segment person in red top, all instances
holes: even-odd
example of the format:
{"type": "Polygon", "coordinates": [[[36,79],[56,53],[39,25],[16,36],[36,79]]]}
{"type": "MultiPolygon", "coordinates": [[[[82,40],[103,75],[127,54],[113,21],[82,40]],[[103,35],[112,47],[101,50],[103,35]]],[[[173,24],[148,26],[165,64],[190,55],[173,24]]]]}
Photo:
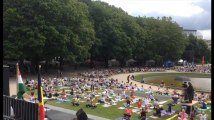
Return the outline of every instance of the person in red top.
{"type": "Polygon", "coordinates": [[[136,103],[138,108],[141,108],[142,106],[142,100],[140,98],[137,103],[136,101],[136,103]]]}
{"type": "Polygon", "coordinates": [[[129,106],[128,106],[125,111],[124,117],[126,117],[130,118],[132,114],[132,108],[131,110],[129,106]]]}

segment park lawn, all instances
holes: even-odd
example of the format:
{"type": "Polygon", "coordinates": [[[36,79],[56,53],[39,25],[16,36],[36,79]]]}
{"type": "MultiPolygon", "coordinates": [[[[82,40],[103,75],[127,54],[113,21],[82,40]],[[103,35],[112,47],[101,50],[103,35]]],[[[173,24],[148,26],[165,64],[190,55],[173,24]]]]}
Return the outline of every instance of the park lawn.
{"type": "Polygon", "coordinates": [[[210,78],[211,76],[211,74],[195,73],[150,73],[146,74],[136,75],[135,78],[136,81],[140,81],[144,79],[145,78],[149,78],[151,79],[147,81],[148,84],[155,85],[159,85],[161,84],[161,80],[155,78],[155,77],[162,76],[160,77],[165,76],[166,76],[166,78],[163,79],[166,86],[178,87],[182,87],[183,82],[175,80],[176,79],[171,78],[167,78],[168,75],[169,76],[182,76],[193,77],[206,78],[210,78]],[[154,78],[152,78],[153,76],[154,78]]]}
{"type": "Polygon", "coordinates": [[[135,76],[135,80],[143,80],[141,79],[151,77],[158,76],[181,76],[196,77],[203,78],[203,77],[207,78],[211,78],[211,74],[199,73],[146,73],[148,74],[143,74],[137,75],[135,76]]]}
{"type": "MultiPolygon", "coordinates": [[[[172,86],[172,82],[173,84],[173,86],[178,87],[182,87],[183,82],[175,80],[176,79],[170,78],[164,78],[163,80],[166,86],[172,86]]],[[[155,79],[148,80],[148,82],[146,83],[156,85],[160,85],[162,81],[160,80],[158,80],[154,78],[155,79]]]]}
{"type": "MultiPolygon", "coordinates": [[[[57,100],[53,100],[55,101],[48,101],[50,102],[46,103],[54,106],[61,107],[63,108],[77,111],[78,110],[81,108],[88,114],[89,114],[101,117],[107,118],[113,120],[117,119],[118,118],[123,116],[124,110],[117,109],[120,107],[122,107],[124,102],[118,102],[117,105],[108,107],[106,108],[102,106],[99,104],[95,109],[87,108],[84,106],[88,103],[84,102],[81,102],[80,106],[72,106],[70,102],[66,102],[59,104],[56,103],[57,100]]],[[[181,108],[180,104],[172,107],[173,110],[176,110],[176,114],[178,114],[180,112],[181,108]]],[[[154,120],[165,120],[175,115],[175,114],[168,116],[164,116],[160,118],[154,120]]],[[[134,112],[130,120],[138,120],[138,115],[135,113],[134,112]]],[[[168,108],[167,104],[171,102],[169,101],[163,105],[163,107],[166,111],[168,108]]],[[[147,119],[150,116],[154,113],[155,113],[155,110],[154,110],[151,112],[147,113],[147,119]]],[[[208,114],[208,118],[211,119],[211,113],[210,111],[206,111],[206,114],[208,114]]],[[[171,120],[177,120],[177,116],[173,119],[171,120]]],[[[133,107],[136,107],[136,104],[132,104],[133,107]]],[[[148,119],[152,120],[154,119],[150,118],[148,119]]]]}
{"type": "MultiPolygon", "coordinates": [[[[52,100],[54,101],[48,101],[47,104],[48,104],[59,107],[72,110],[77,111],[81,108],[87,113],[93,115],[106,118],[113,120],[117,119],[118,118],[123,116],[124,112],[124,110],[117,109],[120,107],[124,107],[123,106],[124,101],[120,102],[117,103],[117,105],[108,107],[106,108],[104,107],[100,104],[97,105],[97,108],[93,109],[89,108],[86,108],[86,106],[87,102],[81,102],[80,106],[72,106],[71,102],[66,102],[59,104],[55,103],[58,101],[56,100],[52,100]]],[[[172,109],[177,111],[176,115],[181,109],[181,106],[179,105],[175,105],[177,106],[173,106],[172,109]]],[[[175,115],[175,114],[168,116],[164,116],[160,118],[156,119],[157,120],[165,120],[175,115]]],[[[130,120],[138,120],[138,115],[135,113],[134,112],[130,120]]],[[[168,108],[167,104],[171,102],[169,100],[167,103],[163,104],[163,107],[166,111],[168,108]]],[[[211,112],[209,111],[204,112],[207,114],[208,114],[208,118],[211,119],[211,112]]],[[[153,112],[147,113],[147,117],[151,116],[155,111],[156,110],[151,111],[153,112]]],[[[133,107],[136,107],[136,104],[132,104],[133,107]]],[[[177,120],[177,117],[175,117],[175,118],[171,120],[177,120]]],[[[37,90],[35,90],[35,94],[37,94],[37,90]]],[[[32,91],[26,91],[29,93],[32,91]]],[[[154,119],[150,118],[148,119],[152,120],[154,119]]],[[[69,98],[70,100],[73,98],[69,98]]],[[[94,101],[97,102],[97,100],[94,101]]],[[[195,105],[198,106],[198,105],[199,104],[195,105]]]]}

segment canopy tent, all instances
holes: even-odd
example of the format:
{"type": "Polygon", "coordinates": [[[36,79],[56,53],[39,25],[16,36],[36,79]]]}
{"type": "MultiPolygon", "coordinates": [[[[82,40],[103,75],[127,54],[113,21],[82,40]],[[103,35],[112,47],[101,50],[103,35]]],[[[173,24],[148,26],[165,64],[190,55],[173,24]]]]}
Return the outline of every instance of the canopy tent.
{"type": "Polygon", "coordinates": [[[183,63],[183,60],[181,59],[177,62],[182,63],[183,63]]]}
{"type": "Polygon", "coordinates": [[[155,64],[155,61],[153,60],[148,60],[147,62],[146,60],[146,65],[149,65],[150,66],[155,64]]]}
{"type": "Polygon", "coordinates": [[[130,63],[137,62],[133,59],[130,59],[128,60],[126,61],[128,62],[132,62],[130,63]]]}
{"type": "Polygon", "coordinates": [[[166,60],[163,64],[164,67],[174,67],[175,64],[173,64],[175,63],[169,60],[167,62],[166,60]]]}

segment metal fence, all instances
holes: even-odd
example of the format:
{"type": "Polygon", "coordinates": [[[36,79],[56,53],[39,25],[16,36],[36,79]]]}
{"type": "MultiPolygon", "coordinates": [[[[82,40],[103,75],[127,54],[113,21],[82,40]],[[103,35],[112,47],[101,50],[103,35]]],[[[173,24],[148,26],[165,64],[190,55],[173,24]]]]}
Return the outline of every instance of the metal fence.
{"type": "Polygon", "coordinates": [[[3,116],[4,120],[38,120],[38,105],[37,103],[33,103],[22,100],[17,99],[7,96],[3,95],[3,116]],[[14,117],[11,116],[12,110],[11,112],[11,108],[13,109],[14,117]]]}

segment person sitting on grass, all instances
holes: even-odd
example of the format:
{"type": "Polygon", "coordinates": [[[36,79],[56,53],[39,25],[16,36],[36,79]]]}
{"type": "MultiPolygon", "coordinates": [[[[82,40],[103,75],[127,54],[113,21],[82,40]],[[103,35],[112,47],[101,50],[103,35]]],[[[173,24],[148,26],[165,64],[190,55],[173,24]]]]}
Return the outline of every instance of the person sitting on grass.
{"type": "Polygon", "coordinates": [[[140,112],[140,120],[146,120],[146,115],[147,111],[143,108],[142,109],[140,112]]]}
{"type": "Polygon", "coordinates": [[[155,92],[158,94],[162,95],[162,93],[160,87],[157,88],[159,89],[155,92]]]}
{"type": "Polygon", "coordinates": [[[115,98],[116,101],[121,101],[122,99],[121,100],[121,96],[118,92],[118,94],[115,98]]]}
{"type": "Polygon", "coordinates": [[[158,108],[156,107],[160,104],[159,103],[158,99],[155,99],[153,105],[155,110],[155,108],[158,108]]]}
{"type": "Polygon", "coordinates": [[[150,109],[148,105],[145,105],[145,111],[148,112],[150,111],[150,109]]]}
{"type": "Polygon", "coordinates": [[[183,110],[179,113],[178,120],[188,120],[188,115],[185,111],[185,109],[181,109],[183,110]]]}
{"type": "Polygon", "coordinates": [[[74,95],[74,91],[72,87],[70,94],[72,97],[74,95]]]}
{"type": "Polygon", "coordinates": [[[73,101],[73,103],[72,101],[73,106],[79,106],[80,104],[80,100],[78,95],[73,101]]]}
{"type": "Polygon", "coordinates": [[[96,108],[97,107],[95,101],[94,103],[92,98],[90,98],[90,100],[88,104],[86,104],[86,107],[96,108]]]}
{"type": "Polygon", "coordinates": [[[165,95],[169,95],[169,89],[167,88],[165,89],[163,94],[165,95]]]}
{"type": "Polygon", "coordinates": [[[36,98],[34,92],[31,92],[30,99],[31,102],[36,102],[36,98]]]}
{"type": "Polygon", "coordinates": [[[176,94],[175,94],[172,96],[173,104],[177,104],[178,102],[179,96],[176,94]]]}
{"type": "Polygon", "coordinates": [[[132,90],[130,96],[132,99],[136,98],[136,96],[134,96],[134,90],[132,90]]]}
{"type": "Polygon", "coordinates": [[[196,110],[194,110],[194,106],[192,110],[190,113],[190,120],[194,120],[196,114],[196,110]]]}
{"type": "Polygon", "coordinates": [[[203,100],[201,104],[202,105],[201,109],[207,109],[207,104],[205,100],[203,100]]]}
{"type": "Polygon", "coordinates": [[[53,96],[51,91],[49,92],[47,97],[49,98],[53,98],[51,97],[53,96]]]}
{"type": "Polygon", "coordinates": [[[165,84],[163,80],[162,81],[160,85],[160,87],[165,87],[165,84]]]}
{"type": "Polygon", "coordinates": [[[137,103],[136,101],[136,103],[138,108],[142,108],[142,100],[140,98],[137,103]]]}
{"type": "Polygon", "coordinates": [[[125,104],[124,102],[124,107],[126,108],[130,106],[131,102],[131,101],[128,97],[125,104]]]}
{"type": "Polygon", "coordinates": [[[63,101],[64,100],[67,99],[67,95],[66,94],[65,89],[63,89],[61,97],[63,101]]]}
{"type": "Polygon", "coordinates": [[[208,118],[207,114],[204,113],[206,112],[203,112],[200,114],[199,115],[200,120],[208,120],[208,118]]]}
{"type": "Polygon", "coordinates": [[[125,110],[125,112],[124,117],[127,118],[128,118],[128,120],[131,118],[132,114],[132,109],[130,109],[129,105],[125,110]]]}
{"type": "Polygon", "coordinates": [[[139,89],[138,87],[138,91],[143,92],[144,92],[143,84],[139,89]]]}
{"type": "Polygon", "coordinates": [[[159,107],[159,104],[156,109],[155,107],[156,113],[152,114],[157,117],[161,117],[161,110],[163,110],[163,108],[159,107]]]}
{"type": "Polygon", "coordinates": [[[146,105],[150,105],[150,101],[151,101],[149,97],[147,96],[144,100],[144,104],[146,105]]]}
{"type": "Polygon", "coordinates": [[[105,103],[105,96],[103,94],[102,97],[97,101],[100,103],[105,103]]]}
{"type": "Polygon", "coordinates": [[[152,87],[150,86],[147,90],[147,92],[148,94],[153,93],[152,87]]]}
{"type": "Polygon", "coordinates": [[[153,99],[155,99],[153,94],[151,93],[149,96],[150,100],[153,101],[155,100],[153,99]]]}

